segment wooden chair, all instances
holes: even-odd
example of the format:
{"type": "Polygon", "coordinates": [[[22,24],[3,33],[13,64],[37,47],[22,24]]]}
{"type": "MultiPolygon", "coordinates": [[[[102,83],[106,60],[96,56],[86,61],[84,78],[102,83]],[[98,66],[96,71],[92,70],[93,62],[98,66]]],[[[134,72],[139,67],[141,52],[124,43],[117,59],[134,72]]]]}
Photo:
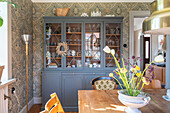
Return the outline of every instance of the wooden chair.
{"type": "Polygon", "coordinates": [[[92,87],[93,85],[93,89],[98,90],[112,90],[117,89],[117,85],[115,81],[114,81],[112,77],[101,76],[96,78],[94,78],[91,82],[92,87]]]}
{"type": "Polygon", "coordinates": [[[54,93],[50,95],[51,97],[51,98],[45,105],[45,110],[39,113],[64,113],[64,111],[60,102],[58,98],[56,93],[54,93]]]}
{"type": "Polygon", "coordinates": [[[152,80],[152,81],[149,85],[145,85],[144,88],[145,89],[161,89],[161,84],[160,80],[157,80],[156,79],[152,80]]]}

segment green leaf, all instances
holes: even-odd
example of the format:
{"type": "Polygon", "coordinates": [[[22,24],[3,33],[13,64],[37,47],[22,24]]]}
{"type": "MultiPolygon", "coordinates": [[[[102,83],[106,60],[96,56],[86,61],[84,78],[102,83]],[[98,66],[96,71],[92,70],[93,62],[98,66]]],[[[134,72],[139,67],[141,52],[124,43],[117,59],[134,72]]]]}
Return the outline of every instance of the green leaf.
{"type": "Polygon", "coordinates": [[[6,2],[6,0],[0,0],[0,2],[6,2]]]}
{"type": "Polygon", "coordinates": [[[3,24],[3,19],[4,18],[0,17],[0,28],[3,24]]]}

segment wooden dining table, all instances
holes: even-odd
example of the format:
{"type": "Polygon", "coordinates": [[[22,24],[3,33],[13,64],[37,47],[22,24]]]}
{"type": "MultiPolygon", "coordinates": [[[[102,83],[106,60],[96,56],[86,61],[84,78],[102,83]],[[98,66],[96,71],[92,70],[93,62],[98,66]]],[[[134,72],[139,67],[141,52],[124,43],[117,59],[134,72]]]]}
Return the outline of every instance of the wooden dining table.
{"type": "MultiPolygon", "coordinates": [[[[125,113],[125,110],[127,107],[121,103],[118,99],[118,95],[117,90],[79,90],[78,93],[78,99],[79,109],[79,113],[125,113]]],[[[153,97],[153,98],[156,102],[155,104],[153,100],[152,99],[149,103],[149,104],[141,108],[138,109],[141,111],[143,112],[141,113],[170,113],[170,102],[167,101],[162,98],[163,95],[166,95],[166,89],[148,89],[143,91],[149,93],[149,95],[153,97]]]]}

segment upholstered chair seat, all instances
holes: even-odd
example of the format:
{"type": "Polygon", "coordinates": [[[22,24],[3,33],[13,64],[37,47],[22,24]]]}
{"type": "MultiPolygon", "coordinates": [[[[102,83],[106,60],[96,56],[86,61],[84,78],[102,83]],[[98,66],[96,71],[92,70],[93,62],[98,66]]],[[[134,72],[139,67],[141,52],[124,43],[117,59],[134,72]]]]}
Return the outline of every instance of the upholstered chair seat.
{"type": "Polygon", "coordinates": [[[113,90],[117,88],[116,82],[114,80],[113,81],[111,77],[96,77],[98,78],[94,78],[91,82],[92,85],[95,90],[113,90]]]}

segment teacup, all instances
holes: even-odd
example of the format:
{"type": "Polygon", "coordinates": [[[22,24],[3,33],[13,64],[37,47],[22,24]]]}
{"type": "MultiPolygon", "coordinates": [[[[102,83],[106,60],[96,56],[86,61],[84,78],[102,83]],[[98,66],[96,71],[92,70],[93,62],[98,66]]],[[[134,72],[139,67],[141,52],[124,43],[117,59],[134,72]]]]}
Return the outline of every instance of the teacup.
{"type": "Polygon", "coordinates": [[[72,65],[72,68],[75,68],[75,65],[72,65]]]}
{"type": "Polygon", "coordinates": [[[89,67],[92,68],[94,66],[91,64],[89,64],[89,67]]]}

